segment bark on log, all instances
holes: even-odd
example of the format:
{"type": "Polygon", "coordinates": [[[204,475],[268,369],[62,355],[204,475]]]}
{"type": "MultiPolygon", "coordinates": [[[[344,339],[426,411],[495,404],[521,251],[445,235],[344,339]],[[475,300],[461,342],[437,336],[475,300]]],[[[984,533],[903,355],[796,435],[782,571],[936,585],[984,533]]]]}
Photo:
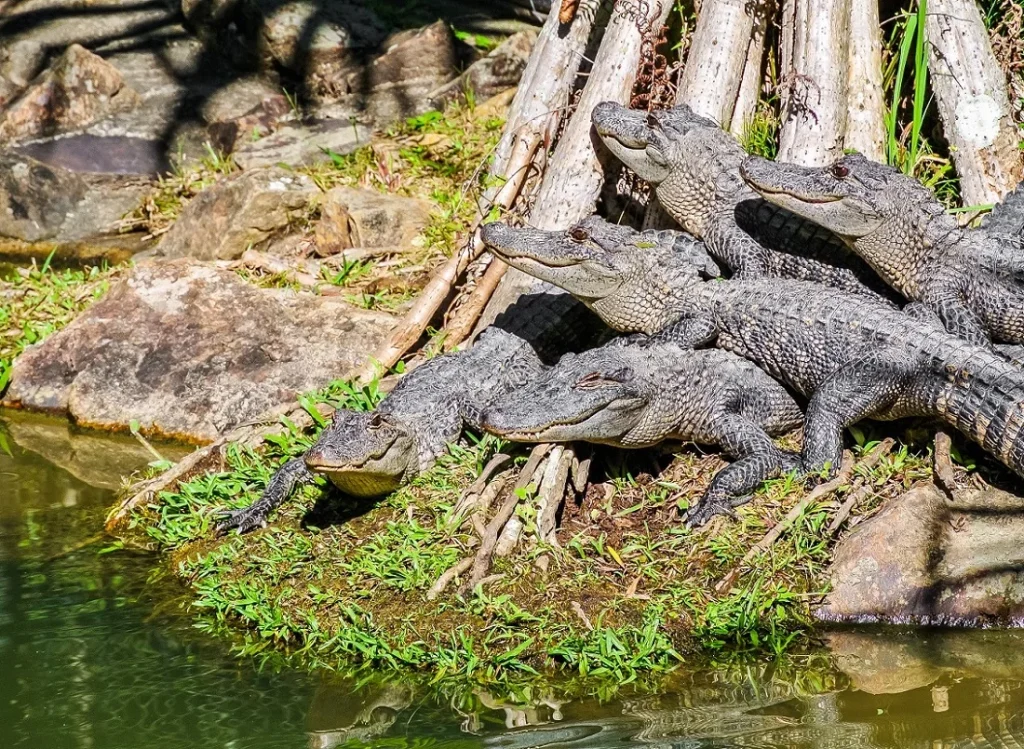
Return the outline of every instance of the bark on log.
{"type": "MultiPolygon", "coordinates": [[[[592,132],[591,112],[598,103],[607,100],[627,102],[631,93],[639,63],[643,35],[641,29],[661,28],[672,6],[671,0],[653,0],[646,7],[647,13],[637,19],[633,6],[619,5],[614,10],[575,112],[570,119],[550,160],[534,205],[530,212],[530,224],[538,228],[551,230],[565,227],[592,212],[599,193],[603,175],[595,146],[597,136],[592,132]]],[[[495,317],[534,283],[534,279],[519,271],[511,270],[506,273],[477,326],[478,331],[493,321],[495,317]]],[[[576,21],[582,16],[582,12],[577,14],[576,21]]]]}
{"type": "Polygon", "coordinates": [[[768,6],[774,6],[773,2],[764,4],[753,20],[752,29],[745,62],[737,96],[730,118],[729,131],[738,138],[742,138],[747,128],[754,119],[761,92],[764,74],[763,70],[765,43],[768,20],[771,10],[768,6]]]}
{"type": "Polygon", "coordinates": [[[882,75],[881,34],[878,2],[874,0],[850,0],[848,106],[845,140],[845,148],[856,150],[871,160],[884,163],[886,138],[882,75]]]}
{"type": "Polygon", "coordinates": [[[792,17],[792,40],[783,45],[790,49],[790,58],[782,60],[782,122],[778,160],[816,167],[829,163],[842,155],[846,126],[849,55],[849,3],[862,0],[785,0],[787,11],[784,15],[787,21],[792,17]]]}
{"type": "Polygon", "coordinates": [[[992,51],[991,43],[975,0],[929,0],[925,20],[929,73],[945,135],[950,144],[954,163],[959,176],[964,205],[996,203],[1018,184],[1022,177],[1021,153],[1018,149],[1019,134],[1012,119],[1005,78],[992,51]]]}

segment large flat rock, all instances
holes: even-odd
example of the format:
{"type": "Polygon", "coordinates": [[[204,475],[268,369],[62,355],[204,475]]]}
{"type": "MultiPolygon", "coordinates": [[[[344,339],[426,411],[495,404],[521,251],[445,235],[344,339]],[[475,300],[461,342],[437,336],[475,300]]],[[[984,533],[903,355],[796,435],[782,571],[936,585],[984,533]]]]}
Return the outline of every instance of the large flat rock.
{"type": "Polygon", "coordinates": [[[358,309],[336,299],[282,290],[257,288],[230,272],[188,259],[140,264],[100,302],[62,331],[22,354],[16,361],[4,405],[67,414],[80,425],[113,430],[126,430],[134,420],[148,434],[198,442],[210,441],[226,430],[291,403],[298,393],[322,387],[362,361],[377,348],[394,320],[389,314],[358,309]]]}
{"type": "Polygon", "coordinates": [[[915,488],[888,504],[879,513],[861,525],[838,546],[831,569],[832,590],[816,613],[822,620],[849,623],[876,622],[963,626],[1021,626],[1024,618],[1024,500],[995,488],[978,491],[952,503],[934,485],[915,488]]]}

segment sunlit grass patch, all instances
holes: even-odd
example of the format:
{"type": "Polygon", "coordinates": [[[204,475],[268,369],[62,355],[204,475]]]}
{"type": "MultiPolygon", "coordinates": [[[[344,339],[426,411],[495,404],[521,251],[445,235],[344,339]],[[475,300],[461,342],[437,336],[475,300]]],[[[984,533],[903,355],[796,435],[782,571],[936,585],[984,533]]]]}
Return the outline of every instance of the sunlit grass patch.
{"type": "Polygon", "coordinates": [[[60,270],[54,269],[48,260],[40,266],[34,264],[26,268],[14,269],[0,277],[0,395],[6,389],[15,357],[27,347],[40,342],[66,325],[104,295],[119,269],[96,267],[85,270],[70,269],[60,270]]]}

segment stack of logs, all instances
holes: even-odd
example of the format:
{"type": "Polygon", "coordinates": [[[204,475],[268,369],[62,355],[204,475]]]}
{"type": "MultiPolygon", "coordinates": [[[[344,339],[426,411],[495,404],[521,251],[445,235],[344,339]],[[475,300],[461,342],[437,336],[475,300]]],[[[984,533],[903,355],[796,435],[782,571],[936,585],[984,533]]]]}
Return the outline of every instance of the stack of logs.
{"type": "MultiPolygon", "coordinates": [[[[810,166],[827,164],[850,149],[884,162],[886,134],[882,74],[882,31],[877,2],[854,0],[782,0],[780,9],[777,0],[702,0],[675,98],[740,136],[752,120],[761,97],[767,59],[776,60],[781,109],[778,159],[810,166]],[[765,48],[771,23],[780,25],[778,51],[765,48]]],[[[602,182],[602,170],[590,131],[590,112],[600,100],[629,101],[636,76],[675,3],[671,0],[616,0],[610,10],[599,0],[565,0],[547,19],[517,93],[491,167],[491,182],[503,185],[483,196],[478,222],[495,206],[543,229],[563,228],[593,212],[602,182]],[[585,51],[596,46],[597,53],[587,71],[585,51]]],[[[965,206],[996,203],[1023,178],[1018,129],[1012,119],[1005,76],[995,58],[979,8],[974,0],[917,0],[924,4],[929,76],[936,106],[957,172],[965,206]]],[[[531,283],[521,274],[481,254],[483,247],[474,226],[465,245],[437,272],[418,301],[376,356],[377,366],[391,367],[417,343],[472,263],[471,292],[457,295],[445,322],[445,347],[453,348],[492,320],[531,283]]],[[[666,216],[652,204],[644,222],[649,226],[666,225],[666,216]]]]}

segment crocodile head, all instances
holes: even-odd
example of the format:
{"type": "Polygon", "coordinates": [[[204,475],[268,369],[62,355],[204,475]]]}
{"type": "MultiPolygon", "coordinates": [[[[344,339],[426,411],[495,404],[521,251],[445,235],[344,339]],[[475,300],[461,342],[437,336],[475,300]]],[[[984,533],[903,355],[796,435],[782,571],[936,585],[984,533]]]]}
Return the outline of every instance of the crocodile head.
{"type": "Polygon", "coordinates": [[[712,120],[696,113],[686,105],[648,113],[629,109],[613,102],[602,102],[592,111],[592,121],[598,134],[608,149],[640,177],[653,185],[658,199],[672,217],[691,233],[702,236],[704,221],[719,200],[746,189],[737,171],[745,155],[737,141],[712,120]]]}
{"type": "Polygon", "coordinates": [[[513,392],[513,397],[502,398],[488,405],[482,416],[482,427],[489,432],[514,441],[545,442],[581,440],[618,445],[629,444],[631,432],[643,421],[651,399],[651,388],[643,376],[645,361],[652,353],[640,348],[613,344],[578,354],[567,354],[554,366],[538,378],[513,392]]]}
{"type": "Polygon", "coordinates": [[[338,410],[331,426],[324,430],[317,441],[305,454],[306,466],[311,472],[325,476],[345,493],[361,497],[379,496],[395,490],[410,476],[415,474],[418,467],[418,455],[416,439],[408,427],[389,414],[377,412],[368,413],[338,410]]]}
{"type": "Polygon", "coordinates": [[[678,315],[670,310],[671,289],[698,279],[713,266],[701,243],[682,233],[641,233],[627,227],[612,225],[597,217],[590,217],[563,231],[550,231],[492,223],[482,227],[482,239],[489,249],[517,269],[566,290],[596,312],[608,325],[618,330],[654,332],[678,315]]]}
{"type": "Polygon", "coordinates": [[[767,200],[820,225],[851,242],[875,234],[888,233],[898,225],[916,234],[915,223],[923,227],[931,218],[946,217],[943,208],[930,191],[916,180],[892,167],[872,161],[860,154],[850,154],[825,167],[807,167],[777,162],[754,156],[747,158],[741,166],[741,173],[745,181],[767,200]]]}

